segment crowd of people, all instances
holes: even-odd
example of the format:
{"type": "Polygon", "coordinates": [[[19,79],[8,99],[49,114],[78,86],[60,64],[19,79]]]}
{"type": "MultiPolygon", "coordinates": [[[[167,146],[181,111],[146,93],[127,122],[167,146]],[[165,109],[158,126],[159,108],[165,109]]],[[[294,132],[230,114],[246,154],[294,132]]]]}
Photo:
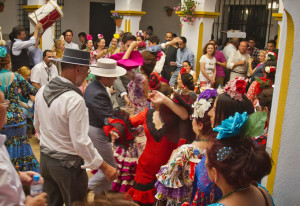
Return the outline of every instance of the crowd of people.
{"type": "Polygon", "coordinates": [[[42,26],[38,23],[33,34],[27,41],[24,27],[13,27],[10,37],[10,41],[0,47],[0,128],[1,158],[0,189],[1,205],[81,205],[165,205],[169,206],[186,205],[268,205],[274,205],[272,198],[260,183],[263,177],[271,173],[272,161],[266,150],[266,145],[276,69],[277,51],[273,40],[268,41],[267,50],[260,50],[255,47],[255,38],[242,39],[230,38],[223,49],[213,40],[207,42],[202,51],[199,75],[195,70],[194,54],[187,46],[187,42],[193,40],[170,32],[166,32],[164,44],[155,36],[151,25],[146,31],[138,31],[134,34],[119,31],[111,37],[105,37],[101,34],[94,36],[81,31],[78,35],[80,45],[74,43],[73,30],[67,29],[59,39],[55,40],[52,50],[41,51],[38,45],[43,33],[39,32],[42,26]],[[29,186],[35,174],[41,174],[45,192],[35,197],[25,197],[21,184],[29,186]],[[38,138],[40,145],[40,161],[34,156],[29,140],[30,138],[38,138]],[[93,204],[86,201],[88,191],[92,191],[95,195],[93,204]],[[88,178],[86,169],[91,169],[92,176],[88,178]]]}

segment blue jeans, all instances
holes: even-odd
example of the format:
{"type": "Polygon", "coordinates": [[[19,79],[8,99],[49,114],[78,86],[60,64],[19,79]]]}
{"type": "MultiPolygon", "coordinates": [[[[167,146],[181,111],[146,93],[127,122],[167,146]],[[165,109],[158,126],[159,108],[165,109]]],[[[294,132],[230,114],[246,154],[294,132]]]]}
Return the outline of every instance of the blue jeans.
{"type": "Polygon", "coordinates": [[[170,86],[173,87],[177,81],[178,76],[181,69],[182,68],[177,68],[172,75],[169,82],[170,86]]]}

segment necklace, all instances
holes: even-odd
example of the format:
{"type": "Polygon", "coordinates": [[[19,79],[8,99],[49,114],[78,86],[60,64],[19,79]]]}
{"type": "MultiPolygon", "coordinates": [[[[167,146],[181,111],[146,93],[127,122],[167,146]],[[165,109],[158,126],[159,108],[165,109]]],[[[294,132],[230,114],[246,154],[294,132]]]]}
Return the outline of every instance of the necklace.
{"type": "Polygon", "coordinates": [[[208,140],[206,139],[197,139],[199,140],[195,140],[195,142],[208,142],[208,140]]]}
{"type": "Polygon", "coordinates": [[[223,195],[223,197],[217,201],[217,203],[223,199],[224,199],[236,192],[238,192],[249,188],[250,186],[249,184],[248,186],[244,186],[237,188],[230,192],[225,195],[223,195]]]}

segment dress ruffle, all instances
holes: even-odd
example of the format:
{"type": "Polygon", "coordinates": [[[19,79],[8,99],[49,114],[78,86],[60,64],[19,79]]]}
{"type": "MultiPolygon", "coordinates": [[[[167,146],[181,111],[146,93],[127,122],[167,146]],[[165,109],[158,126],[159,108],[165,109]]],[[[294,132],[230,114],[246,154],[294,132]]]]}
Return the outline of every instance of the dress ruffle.
{"type": "Polygon", "coordinates": [[[155,200],[156,188],[151,189],[147,191],[143,191],[137,190],[132,187],[127,193],[127,194],[131,196],[134,201],[144,204],[151,204],[155,202],[155,200]]]}
{"type": "Polygon", "coordinates": [[[191,194],[191,190],[187,187],[184,186],[179,188],[170,188],[166,187],[161,183],[158,180],[155,184],[155,186],[157,189],[157,196],[163,197],[164,196],[178,199],[179,197],[182,200],[187,199],[185,198],[191,194]]]}

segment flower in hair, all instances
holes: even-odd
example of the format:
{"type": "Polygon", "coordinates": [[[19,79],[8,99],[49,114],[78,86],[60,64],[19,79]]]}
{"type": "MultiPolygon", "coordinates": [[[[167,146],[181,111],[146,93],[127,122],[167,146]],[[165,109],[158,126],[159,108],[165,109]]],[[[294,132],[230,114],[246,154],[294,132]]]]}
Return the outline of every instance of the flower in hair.
{"type": "Polygon", "coordinates": [[[136,35],[137,37],[142,36],[144,36],[144,34],[142,30],[138,30],[136,33],[136,35]]]}
{"type": "Polygon", "coordinates": [[[93,39],[92,35],[87,35],[87,40],[92,40],[93,39]]]}
{"type": "Polygon", "coordinates": [[[6,56],[7,52],[7,48],[3,46],[1,46],[0,49],[0,57],[3,58],[6,56]]]}
{"type": "Polygon", "coordinates": [[[242,101],[243,97],[243,96],[246,92],[246,87],[247,83],[245,78],[243,77],[237,77],[237,78],[228,82],[225,86],[225,92],[232,98],[236,100],[242,101]]]}
{"type": "Polygon", "coordinates": [[[230,116],[229,118],[222,121],[221,125],[216,126],[218,127],[213,128],[213,131],[219,132],[216,138],[220,140],[224,138],[226,138],[234,136],[238,134],[248,118],[247,112],[245,112],[242,114],[236,112],[234,116],[230,116]]]}
{"type": "Polygon", "coordinates": [[[215,97],[219,96],[218,95],[217,90],[215,89],[207,89],[201,93],[198,98],[198,100],[203,99],[201,98],[205,99],[209,99],[215,97]]]}
{"type": "Polygon", "coordinates": [[[161,51],[161,47],[157,45],[149,47],[147,47],[147,50],[151,52],[160,52],[161,51]]]}
{"type": "Polygon", "coordinates": [[[101,34],[98,34],[98,38],[100,39],[105,37],[101,34]]]}
{"type": "Polygon", "coordinates": [[[138,48],[146,48],[147,44],[143,41],[142,41],[138,44],[138,48]]]}
{"type": "Polygon", "coordinates": [[[180,71],[180,75],[187,73],[187,69],[186,68],[182,68],[180,71]]]}
{"type": "Polygon", "coordinates": [[[212,90],[208,89],[201,93],[198,99],[199,100],[196,100],[192,106],[193,109],[194,107],[194,112],[192,115],[192,117],[199,118],[203,118],[205,114],[209,109],[210,108],[213,101],[213,97],[215,97],[218,95],[216,91],[217,90],[212,90]]]}
{"type": "Polygon", "coordinates": [[[208,100],[201,98],[203,99],[196,100],[192,106],[193,109],[194,107],[194,114],[193,112],[192,117],[197,118],[203,118],[205,114],[206,110],[207,112],[208,110],[211,106],[212,101],[213,101],[212,99],[208,99],[208,100]]]}
{"type": "Polygon", "coordinates": [[[116,32],[113,36],[113,38],[118,39],[120,38],[120,35],[117,33],[116,32]]]}
{"type": "Polygon", "coordinates": [[[274,73],[276,71],[276,67],[274,66],[268,66],[264,68],[265,72],[268,73],[274,73]]]}
{"type": "Polygon", "coordinates": [[[268,51],[266,55],[266,60],[277,60],[277,54],[276,53],[272,51],[268,51]]]}
{"type": "Polygon", "coordinates": [[[148,81],[149,87],[150,89],[155,90],[159,88],[161,84],[161,79],[160,75],[156,72],[155,73],[151,73],[149,79],[149,83],[148,81]]]}

